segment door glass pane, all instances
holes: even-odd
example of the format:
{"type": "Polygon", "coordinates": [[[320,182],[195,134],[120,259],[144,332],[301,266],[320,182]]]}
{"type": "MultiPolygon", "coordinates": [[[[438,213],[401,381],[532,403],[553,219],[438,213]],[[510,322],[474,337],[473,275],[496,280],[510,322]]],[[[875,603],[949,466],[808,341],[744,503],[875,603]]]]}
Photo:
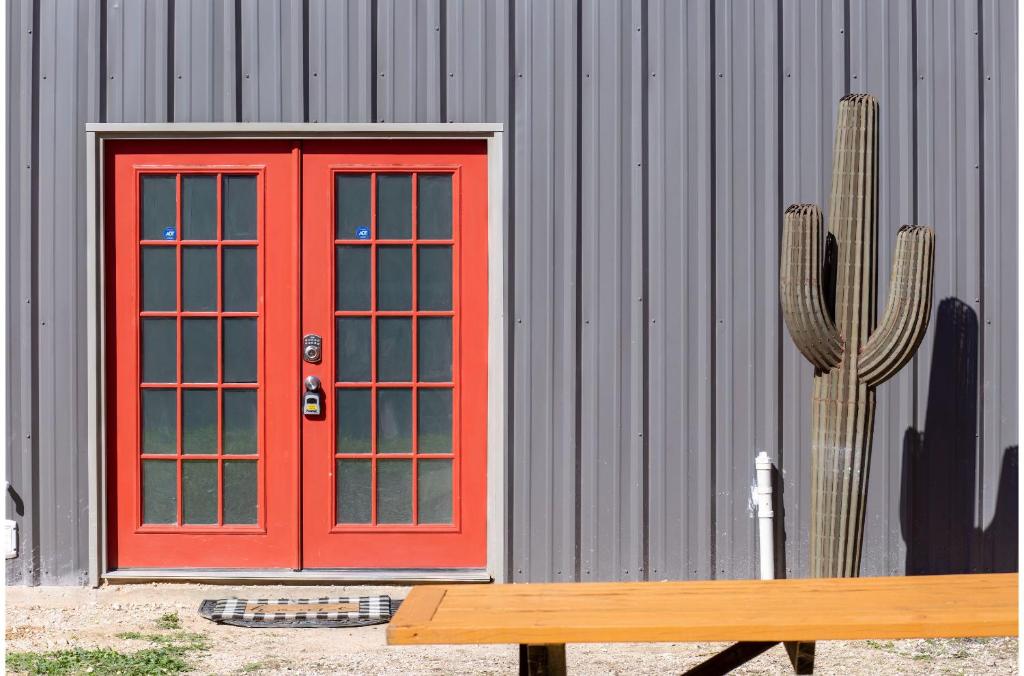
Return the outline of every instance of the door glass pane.
{"type": "Polygon", "coordinates": [[[223,323],[223,358],[224,382],[257,382],[257,345],[256,318],[224,318],[223,323]]]}
{"type": "Polygon", "coordinates": [[[147,246],[142,248],[142,311],[175,311],[177,302],[176,295],[176,248],[163,246],[147,246]]]}
{"type": "Polygon", "coordinates": [[[217,461],[188,461],[183,463],[182,472],[182,479],[183,485],[182,494],[183,524],[217,524],[217,461]]]}
{"type": "Polygon", "coordinates": [[[176,319],[170,318],[145,318],[141,320],[142,381],[153,383],[171,383],[177,381],[176,319]]]}
{"type": "Polygon", "coordinates": [[[419,380],[427,382],[451,382],[452,370],[452,344],[451,321],[450,317],[420,317],[419,321],[418,350],[418,362],[419,380]]]}
{"type": "Polygon", "coordinates": [[[224,482],[223,493],[224,509],[223,520],[224,524],[257,524],[257,463],[253,461],[230,461],[223,464],[224,482]]]}
{"type": "Polygon", "coordinates": [[[336,239],[368,239],[369,229],[371,225],[370,208],[370,176],[366,174],[344,174],[340,173],[336,175],[335,200],[336,224],[336,239]]]}
{"type": "Polygon", "coordinates": [[[223,239],[228,240],[253,240],[257,238],[257,203],[256,176],[223,176],[223,226],[224,230],[223,239]]]}
{"type": "Polygon", "coordinates": [[[142,464],[143,524],[174,524],[177,520],[177,463],[173,461],[163,461],[143,460],[142,464]]]}
{"type": "Polygon", "coordinates": [[[336,309],[341,311],[350,310],[370,310],[370,248],[366,246],[346,246],[336,247],[336,273],[335,277],[336,289],[336,309]]]}
{"type": "Polygon", "coordinates": [[[411,460],[382,460],[377,463],[377,521],[382,524],[389,523],[412,523],[412,485],[411,460]]]}
{"type": "Polygon", "coordinates": [[[192,383],[217,383],[217,320],[212,318],[183,318],[182,324],[183,345],[182,349],[183,367],[183,382],[192,383]]]}
{"type": "Polygon", "coordinates": [[[379,453],[412,452],[411,435],[412,437],[411,389],[403,388],[383,388],[377,390],[377,449],[379,453]]]}
{"type": "Polygon", "coordinates": [[[418,450],[422,453],[440,452],[447,453],[452,451],[452,391],[448,389],[423,388],[418,390],[418,432],[418,450]]]}
{"type": "Polygon", "coordinates": [[[419,310],[452,310],[452,266],[451,247],[445,246],[423,246],[418,249],[418,297],[417,304],[419,310]]]}
{"type": "Polygon", "coordinates": [[[183,403],[183,418],[182,422],[183,436],[183,453],[190,454],[217,454],[217,391],[210,389],[184,389],[182,393],[183,403]]]}
{"type": "Polygon", "coordinates": [[[410,239],[412,235],[411,222],[412,214],[411,201],[412,187],[410,174],[377,174],[377,236],[381,239],[410,239]]]}
{"type": "Polygon", "coordinates": [[[240,311],[256,311],[257,279],[257,260],[255,247],[241,247],[233,246],[223,248],[223,310],[231,312],[240,311]]]}
{"type": "Polygon", "coordinates": [[[338,453],[371,453],[371,391],[367,389],[348,389],[338,388],[336,392],[337,398],[337,429],[336,448],[338,453]]]}
{"type": "Polygon", "coordinates": [[[377,310],[410,310],[412,305],[411,246],[383,246],[378,249],[377,274],[377,310]]]}
{"type": "Polygon", "coordinates": [[[216,186],[217,176],[201,175],[184,175],[182,179],[182,240],[217,240],[216,225],[217,203],[216,186]]]}
{"type": "Polygon", "coordinates": [[[338,318],[336,323],[337,335],[337,356],[336,377],[339,382],[369,382],[371,377],[370,332],[370,318],[338,318]]]}
{"type": "Polygon", "coordinates": [[[452,461],[447,459],[422,459],[417,462],[418,500],[418,522],[428,524],[450,524],[452,520],[452,461]]]}
{"type": "Polygon", "coordinates": [[[408,382],[412,380],[411,318],[405,317],[384,317],[378,319],[377,381],[382,382],[408,382]]]}
{"type": "Polygon", "coordinates": [[[176,240],[176,177],[172,175],[144,175],[141,180],[141,224],[142,240],[176,240]]]}
{"type": "Polygon", "coordinates": [[[367,460],[342,460],[336,460],[336,523],[361,524],[371,523],[371,462],[367,460]]]}
{"type": "Polygon", "coordinates": [[[182,248],[182,303],[184,311],[216,311],[217,273],[216,248],[212,247],[201,247],[190,246],[182,248]]]}
{"type": "Polygon", "coordinates": [[[228,389],[223,391],[223,442],[225,454],[255,454],[258,450],[257,419],[258,402],[256,390],[228,389]]]}
{"type": "Polygon", "coordinates": [[[173,389],[142,389],[141,414],[142,420],[141,449],[142,453],[174,454],[176,450],[177,402],[176,404],[177,392],[173,389]]]}
{"type": "Polygon", "coordinates": [[[418,178],[418,237],[422,239],[449,239],[452,235],[452,180],[451,175],[426,175],[421,174],[418,178]]]}

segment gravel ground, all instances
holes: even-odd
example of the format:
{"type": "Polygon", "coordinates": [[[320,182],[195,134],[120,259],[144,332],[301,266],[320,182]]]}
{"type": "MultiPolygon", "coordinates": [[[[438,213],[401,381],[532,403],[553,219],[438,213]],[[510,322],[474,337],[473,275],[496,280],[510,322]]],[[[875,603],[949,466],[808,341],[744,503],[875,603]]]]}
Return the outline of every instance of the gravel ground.
{"type": "MultiPolygon", "coordinates": [[[[156,621],[163,613],[178,612],[183,629],[206,635],[211,647],[207,653],[194,656],[195,674],[516,674],[517,652],[514,646],[386,646],[384,625],[352,629],[249,629],[217,625],[198,616],[197,609],[201,599],[233,596],[254,598],[386,593],[398,598],[406,596],[407,587],[365,587],[223,586],[180,584],[111,585],[100,589],[62,587],[6,588],[6,646],[8,651],[51,651],[74,647],[110,647],[127,653],[147,646],[143,641],[120,639],[116,635],[125,631],[156,632],[156,621]]],[[[1016,639],[988,639],[831,642],[818,644],[815,674],[1018,674],[1018,644],[1016,639]]],[[[680,674],[727,644],[704,644],[613,644],[569,645],[567,657],[571,674],[680,674]]],[[[792,674],[783,648],[777,646],[733,673],[742,674],[792,674]]]]}

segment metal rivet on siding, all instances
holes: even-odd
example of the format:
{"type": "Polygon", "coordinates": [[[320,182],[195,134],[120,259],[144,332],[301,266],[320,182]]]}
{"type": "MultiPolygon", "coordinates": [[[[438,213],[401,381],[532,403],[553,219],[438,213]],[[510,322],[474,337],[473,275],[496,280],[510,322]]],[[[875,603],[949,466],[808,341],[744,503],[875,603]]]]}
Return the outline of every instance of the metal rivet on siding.
{"type": "Polygon", "coordinates": [[[523,77],[523,73],[519,72],[521,73],[517,73],[517,77],[521,78],[523,77]]]}
{"type": "Polygon", "coordinates": [[[858,77],[857,75],[853,75],[852,78],[853,79],[855,80],[859,78],[858,77]]]}
{"type": "Polygon", "coordinates": [[[385,75],[385,73],[384,72],[380,72],[379,75],[380,77],[384,77],[385,75]]]}
{"type": "Polygon", "coordinates": [[[178,76],[177,74],[177,79],[181,80],[183,76],[180,73],[178,76]]]}
{"type": "Polygon", "coordinates": [[[31,33],[33,32],[31,28],[27,30],[28,35],[29,34],[33,34],[31,33]]]}
{"type": "Polygon", "coordinates": [[[42,77],[43,80],[46,80],[48,76],[44,75],[42,77]]]}
{"type": "Polygon", "coordinates": [[[719,78],[723,78],[724,77],[724,73],[719,72],[718,75],[719,78]]]}
{"type": "Polygon", "coordinates": [[[844,34],[845,32],[845,30],[844,29],[840,29],[839,32],[840,34],[844,34]]]}
{"type": "Polygon", "coordinates": [[[313,75],[313,77],[318,77],[318,73],[314,72],[313,75]]]}
{"type": "Polygon", "coordinates": [[[249,79],[250,77],[251,76],[247,73],[244,75],[245,79],[249,79]]]}
{"type": "Polygon", "coordinates": [[[990,75],[986,77],[987,80],[991,80],[992,78],[992,76],[990,75]]]}
{"type": "Polygon", "coordinates": [[[454,77],[454,73],[450,73],[448,74],[450,78],[453,78],[454,77]]]}

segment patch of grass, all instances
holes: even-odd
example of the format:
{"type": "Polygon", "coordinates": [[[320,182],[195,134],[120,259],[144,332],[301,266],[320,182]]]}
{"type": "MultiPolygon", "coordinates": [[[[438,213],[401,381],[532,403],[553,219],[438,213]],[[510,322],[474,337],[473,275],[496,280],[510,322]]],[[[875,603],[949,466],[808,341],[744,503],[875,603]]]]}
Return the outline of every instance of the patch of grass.
{"type": "Polygon", "coordinates": [[[280,660],[271,658],[245,664],[240,669],[240,673],[244,673],[246,674],[275,669],[281,667],[284,663],[280,660]]]}
{"type": "Polygon", "coordinates": [[[894,650],[895,646],[892,641],[882,641],[866,640],[866,644],[870,647],[878,650],[889,651],[894,650]]]}
{"type": "Polygon", "coordinates": [[[107,674],[123,676],[140,676],[178,674],[189,670],[191,666],[188,659],[191,653],[205,651],[208,645],[203,635],[181,631],[171,634],[142,634],[138,632],[126,632],[119,634],[117,638],[148,641],[155,646],[129,653],[107,648],[90,649],[76,648],[43,653],[25,652],[12,652],[7,654],[7,668],[9,672],[22,672],[30,674],[107,674]]]}
{"type": "Polygon", "coordinates": [[[178,614],[175,612],[170,612],[162,615],[157,619],[156,624],[158,628],[168,630],[176,630],[181,628],[180,620],[178,614]]]}

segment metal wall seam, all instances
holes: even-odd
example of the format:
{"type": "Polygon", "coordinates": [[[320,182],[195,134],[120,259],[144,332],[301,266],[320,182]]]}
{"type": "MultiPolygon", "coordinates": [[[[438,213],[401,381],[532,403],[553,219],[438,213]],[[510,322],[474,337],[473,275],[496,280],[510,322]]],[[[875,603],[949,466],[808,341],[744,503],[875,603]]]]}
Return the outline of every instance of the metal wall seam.
{"type": "Polygon", "coordinates": [[[426,0],[412,4],[403,3],[399,0],[378,0],[377,107],[379,122],[441,122],[441,80],[440,73],[442,54],[440,0],[426,0]]]}
{"type": "Polygon", "coordinates": [[[325,0],[314,0],[309,5],[308,34],[309,71],[306,75],[309,83],[309,121],[316,122],[339,120],[355,122],[372,122],[373,71],[375,38],[372,31],[372,0],[358,0],[342,3],[325,0]]]}
{"type": "Polygon", "coordinates": [[[511,375],[513,405],[512,490],[512,578],[517,581],[536,580],[572,581],[576,574],[576,502],[577,340],[576,271],[577,237],[578,143],[576,83],[578,59],[576,7],[571,3],[516,3],[514,91],[515,104],[514,183],[514,257],[513,371],[511,375]]]}
{"type": "Polygon", "coordinates": [[[642,75],[634,39],[641,40],[639,2],[583,3],[582,17],[582,161],[581,314],[581,496],[581,580],[642,579],[643,504],[642,467],[643,460],[642,287],[641,253],[642,249],[642,107],[635,84],[642,75]]]}
{"type": "Polygon", "coordinates": [[[714,329],[710,313],[711,198],[708,172],[712,126],[709,107],[711,80],[711,19],[708,6],[660,1],[650,3],[648,45],[649,96],[647,145],[649,185],[649,330],[648,398],[649,406],[649,579],[709,578],[712,491],[710,410],[711,386],[709,334],[714,329]]]}

